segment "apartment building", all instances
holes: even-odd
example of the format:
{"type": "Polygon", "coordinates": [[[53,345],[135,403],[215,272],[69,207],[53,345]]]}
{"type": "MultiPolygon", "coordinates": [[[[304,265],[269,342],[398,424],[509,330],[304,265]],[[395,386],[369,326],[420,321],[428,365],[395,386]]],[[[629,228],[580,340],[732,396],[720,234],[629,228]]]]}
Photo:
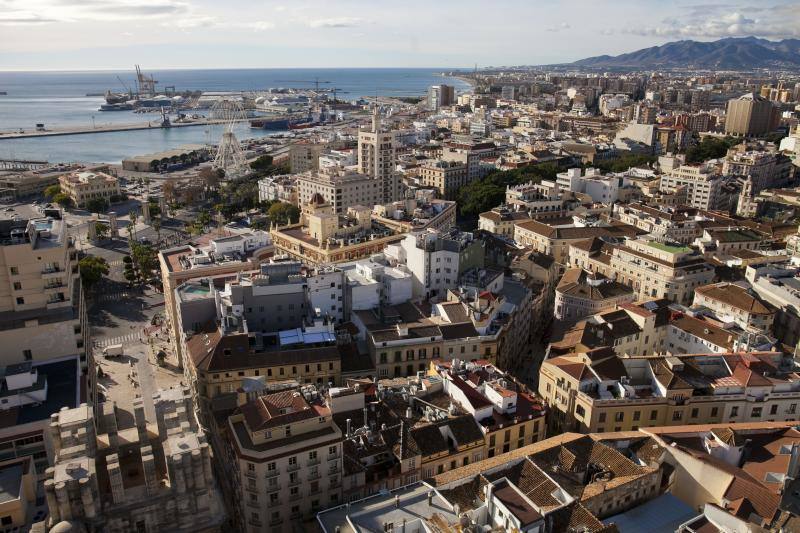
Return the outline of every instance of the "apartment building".
{"type": "Polygon", "coordinates": [[[729,176],[745,177],[751,180],[751,192],[754,196],[766,188],[780,188],[788,186],[794,175],[794,168],[790,159],[786,156],[761,144],[754,144],[745,142],[728,150],[722,166],[722,175],[729,176]]]}
{"type": "Polygon", "coordinates": [[[725,116],[725,133],[727,134],[747,137],[761,135],[771,132],[777,127],[780,119],[780,111],[772,102],[754,93],[746,93],[740,97],[728,101],[725,116]]]}
{"type": "Polygon", "coordinates": [[[377,218],[373,221],[371,208],[358,205],[348,207],[346,214],[340,215],[335,212],[333,206],[318,193],[312,197],[310,204],[303,206],[300,222],[274,228],[270,233],[277,250],[289,257],[302,261],[306,266],[319,267],[330,264],[358,260],[383,251],[384,247],[403,239],[402,235],[397,233],[397,229],[383,224],[377,218]]]}
{"type": "Polygon", "coordinates": [[[702,306],[711,310],[724,322],[732,321],[745,330],[761,332],[770,332],[776,312],[766,306],[752,290],[739,284],[722,282],[714,284],[695,288],[693,304],[697,306],[702,306]]]}
{"type": "Polygon", "coordinates": [[[612,204],[618,201],[626,201],[637,188],[631,186],[626,176],[622,175],[613,175],[605,176],[597,169],[589,168],[584,171],[580,168],[572,168],[564,172],[557,174],[556,184],[563,190],[586,194],[594,202],[606,204],[612,204]]]}
{"type": "Polygon", "coordinates": [[[607,237],[615,239],[634,238],[638,235],[644,234],[644,231],[628,225],[613,221],[608,225],[601,223],[592,226],[576,225],[571,220],[565,224],[561,225],[556,222],[531,220],[515,223],[514,239],[517,244],[554,257],[558,263],[565,264],[569,261],[570,245],[597,238],[607,237]]]}
{"type": "MultiPolygon", "coordinates": [[[[510,375],[503,372],[491,364],[479,361],[467,363],[461,360],[455,359],[449,362],[431,361],[431,367],[442,380],[443,390],[453,404],[465,412],[471,414],[484,434],[486,450],[484,457],[494,457],[539,441],[544,440],[546,428],[545,418],[547,409],[541,399],[510,375]]],[[[425,397],[426,401],[435,401],[433,397],[425,397]]],[[[423,475],[427,479],[431,475],[423,475]]]]}
{"type": "Polygon", "coordinates": [[[595,314],[605,310],[614,308],[618,304],[634,301],[634,291],[629,287],[607,278],[601,274],[588,273],[580,268],[570,268],[564,273],[555,289],[555,318],[559,320],[575,321],[587,316],[595,314]]]}
{"type": "Polygon", "coordinates": [[[701,237],[703,232],[701,221],[706,218],[697,208],[681,207],[669,207],[658,205],[647,205],[639,203],[614,205],[613,217],[621,222],[638,228],[644,231],[655,240],[663,242],[673,242],[688,245],[694,242],[696,238],[701,237]]]}
{"type": "Polygon", "coordinates": [[[297,189],[294,176],[290,175],[284,175],[280,176],[268,176],[263,178],[258,181],[258,198],[260,202],[279,201],[296,205],[299,203],[297,189]]]}
{"type": "Polygon", "coordinates": [[[449,161],[438,160],[425,163],[419,167],[418,172],[420,184],[423,186],[434,188],[438,193],[440,197],[449,200],[455,200],[460,189],[469,183],[468,169],[467,165],[456,161],[449,161]]]}
{"type": "Polygon", "coordinates": [[[78,355],[83,368],[90,366],[91,351],[89,345],[87,319],[77,262],[77,253],[59,211],[53,210],[47,218],[25,220],[21,219],[0,219],[0,340],[5,346],[0,363],[7,365],[29,361],[38,362],[78,355]]]}
{"type": "Polygon", "coordinates": [[[120,190],[119,183],[116,177],[104,172],[85,170],[59,176],[59,183],[62,193],[66,194],[72,201],[75,206],[80,207],[84,207],[89,200],[100,199],[110,202],[111,197],[120,195],[120,190]]]}
{"type": "Polygon", "coordinates": [[[229,460],[237,482],[236,498],[240,520],[247,532],[293,531],[318,511],[341,503],[343,466],[342,457],[342,432],[333,420],[331,411],[313,389],[294,389],[273,393],[267,393],[252,398],[227,420],[229,460]]]}
{"type": "Polygon", "coordinates": [[[303,206],[309,204],[314,196],[318,194],[332,205],[335,213],[344,214],[350,206],[362,205],[371,208],[384,202],[383,182],[372,177],[350,171],[334,171],[300,174],[296,179],[298,205],[303,206]]]}
{"type": "Polygon", "coordinates": [[[180,341],[182,322],[178,315],[175,291],[181,284],[203,278],[234,276],[240,272],[258,270],[260,263],[273,255],[274,249],[270,235],[263,232],[254,232],[252,238],[245,236],[233,238],[220,235],[217,240],[212,237],[207,246],[199,247],[185,245],[162,250],[158,254],[165,304],[165,313],[173,349],[178,358],[179,366],[183,367],[184,361],[183,347],[180,341]],[[216,244],[218,239],[223,241],[217,248],[216,244]]]}
{"type": "Polygon", "coordinates": [[[723,192],[724,179],[712,169],[704,164],[692,165],[684,164],[666,173],[661,176],[660,189],[662,193],[671,193],[682,187],[686,188],[686,201],[689,206],[707,210],[727,210],[727,198],[723,192]]]}
{"type": "Polygon", "coordinates": [[[544,360],[540,371],[539,394],[551,408],[553,428],[586,432],[627,431],[645,427],[671,425],[796,420],[800,389],[789,358],[778,352],[731,353],[719,354],[625,357],[606,352],[594,355],[573,353],[544,360]]]}
{"type": "Polygon", "coordinates": [[[289,166],[291,174],[296,174],[311,171],[315,171],[319,169],[319,157],[328,147],[328,143],[295,142],[289,146],[289,166]]]}
{"type": "Polygon", "coordinates": [[[775,308],[775,314],[772,326],[773,333],[781,342],[789,346],[796,346],[800,340],[800,282],[798,276],[800,269],[792,265],[779,263],[774,265],[756,265],[747,267],[745,273],[745,279],[749,282],[752,289],[762,301],[775,308]]]}
{"type": "Polygon", "coordinates": [[[612,244],[595,239],[570,245],[569,252],[569,264],[607,277],[632,288],[638,300],[662,298],[689,305],[695,288],[711,283],[715,275],[714,268],[698,253],[685,246],[669,245],[640,238],[627,240],[624,244],[612,244]]]}
{"type": "Polygon", "coordinates": [[[395,169],[397,158],[396,152],[398,140],[396,131],[383,131],[381,124],[378,107],[373,109],[372,126],[369,130],[363,129],[358,131],[358,165],[359,173],[376,179],[382,186],[382,201],[377,203],[387,203],[395,201],[401,198],[401,184],[395,169]]]}

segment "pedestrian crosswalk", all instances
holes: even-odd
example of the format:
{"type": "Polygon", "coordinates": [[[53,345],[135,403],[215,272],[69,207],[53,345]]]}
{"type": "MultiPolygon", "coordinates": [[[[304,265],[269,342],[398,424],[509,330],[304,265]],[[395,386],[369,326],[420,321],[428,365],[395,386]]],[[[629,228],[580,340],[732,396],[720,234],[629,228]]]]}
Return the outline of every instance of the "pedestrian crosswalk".
{"type": "Polygon", "coordinates": [[[125,263],[121,260],[116,260],[108,262],[108,265],[111,267],[118,267],[123,265],[125,263]]]}
{"type": "Polygon", "coordinates": [[[101,348],[112,345],[119,344],[126,344],[134,342],[140,342],[140,333],[137,331],[133,331],[133,332],[123,335],[111,338],[99,339],[95,339],[93,343],[95,347],[101,348]]]}
{"type": "Polygon", "coordinates": [[[101,302],[118,301],[128,298],[133,297],[137,297],[141,296],[141,292],[123,290],[121,291],[113,291],[105,292],[101,294],[97,295],[97,300],[101,302]]]}

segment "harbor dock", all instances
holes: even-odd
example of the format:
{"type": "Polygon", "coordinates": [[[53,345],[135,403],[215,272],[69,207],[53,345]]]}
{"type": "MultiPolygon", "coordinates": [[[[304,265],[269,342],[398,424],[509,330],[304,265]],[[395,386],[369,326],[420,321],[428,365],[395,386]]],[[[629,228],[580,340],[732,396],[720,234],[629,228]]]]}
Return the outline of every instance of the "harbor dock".
{"type": "MultiPolygon", "coordinates": [[[[37,130],[21,132],[17,131],[12,131],[0,132],[0,140],[74,135],[130,131],[156,129],[164,128],[160,122],[154,121],[149,123],[147,122],[127,124],[99,125],[93,128],[91,125],[85,126],[65,128],[58,128],[50,130],[37,130]]],[[[208,125],[222,124],[225,122],[220,120],[201,119],[188,122],[172,122],[168,128],[173,128],[208,125]]]]}

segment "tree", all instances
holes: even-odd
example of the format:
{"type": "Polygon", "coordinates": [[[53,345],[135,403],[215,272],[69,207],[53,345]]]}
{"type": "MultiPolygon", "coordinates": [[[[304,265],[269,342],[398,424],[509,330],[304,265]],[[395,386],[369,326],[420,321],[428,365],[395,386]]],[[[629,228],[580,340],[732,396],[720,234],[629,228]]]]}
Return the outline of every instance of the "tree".
{"type": "Polygon", "coordinates": [[[107,200],[103,198],[92,198],[86,202],[85,206],[87,210],[93,213],[102,213],[108,210],[109,205],[107,200]]]}
{"type": "Polygon", "coordinates": [[[54,197],[61,193],[60,185],[55,184],[46,188],[43,193],[46,199],[53,202],[54,197]]]}
{"type": "Polygon", "coordinates": [[[160,164],[159,160],[155,159],[151,161],[149,165],[151,171],[158,171],[159,166],[160,164]]]}
{"type": "Polygon", "coordinates": [[[156,250],[152,246],[134,242],[131,245],[131,251],[132,263],[139,274],[140,279],[145,279],[151,276],[153,270],[157,267],[158,263],[156,250]]]}
{"type": "Polygon", "coordinates": [[[95,232],[98,238],[102,239],[108,237],[110,232],[110,229],[108,225],[104,223],[99,222],[95,224],[95,232]]]}
{"type": "Polygon", "coordinates": [[[267,215],[272,223],[279,225],[285,225],[288,223],[295,223],[299,221],[300,211],[297,207],[291,204],[282,202],[279,202],[272,205],[268,210],[267,215]]]}
{"type": "Polygon", "coordinates": [[[52,201],[58,204],[63,207],[68,207],[73,203],[70,197],[62,192],[57,193],[52,199],[52,201]]]}
{"type": "Polygon", "coordinates": [[[175,184],[171,181],[165,181],[162,187],[162,193],[164,197],[167,202],[173,202],[175,198],[175,184]]]}
{"type": "Polygon", "coordinates": [[[207,190],[214,190],[218,188],[221,180],[224,176],[224,172],[221,171],[221,169],[215,169],[210,167],[206,167],[200,171],[199,176],[203,182],[207,190]]]}
{"type": "Polygon", "coordinates": [[[108,275],[109,267],[105,259],[95,256],[87,256],[79,260],[78,264],[82,283],[84,288],[88,290],[94,285],[101,280],[103,276],[108,275]]]}
{"type": "Polygon", "coordinates": [[[157,235],[157,241],[160,242],[161,238],[160,232],[161,230],[161,221],[160,217],[155,217],[157,218],[154,218],[151,225],[154,230],[156,231],[157,235]]]}
{"type": "Polygon", "coordinates": [[[495,171],[490,173],[482,179],[474,181],[463,187],[459,191],[457,199],[459,213],[463,218],[476,219],[479,214],[503,203],[505,199],[506,187],[516,185],[530,181],[539,182],[543,179],[554,179],[559,168],[552,164],[541,164],[528,166],[506,171],[495,171]]]}
{"type": "Polygon", "coordinates": [[[687,149],[686,154],[686,163],[697,163],[722,157],[726,155],[728,149],[740,143],[740,140],[732,137],[719,138],[710,136],[705,136],[700,143],[687,149]]]}
{"type": "Polygon", "coordinates": [[[252,162],[250,164],[250,168],[256,171],[265,171],[270,170],[273,166],[273,157],[270,155],[262,155],[252,162]]]}

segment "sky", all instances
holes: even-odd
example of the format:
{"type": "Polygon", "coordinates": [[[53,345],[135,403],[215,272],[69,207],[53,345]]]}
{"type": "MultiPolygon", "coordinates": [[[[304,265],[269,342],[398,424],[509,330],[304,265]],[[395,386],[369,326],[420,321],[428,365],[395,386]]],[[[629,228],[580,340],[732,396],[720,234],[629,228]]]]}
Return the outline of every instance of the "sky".
{"type": "Polygon", "coordinates": [[[800,38],[800,1],[737,1],[581,0],[303,0],[0,0],[0,70],[65,70],[130,69],[135,62],[150,70],[172,68],[385,67],[453,67],[529,65],[565,62],[602,54],[618,54],[681,39],[709,40],[753,35],[769,39],[800,38]]]}

